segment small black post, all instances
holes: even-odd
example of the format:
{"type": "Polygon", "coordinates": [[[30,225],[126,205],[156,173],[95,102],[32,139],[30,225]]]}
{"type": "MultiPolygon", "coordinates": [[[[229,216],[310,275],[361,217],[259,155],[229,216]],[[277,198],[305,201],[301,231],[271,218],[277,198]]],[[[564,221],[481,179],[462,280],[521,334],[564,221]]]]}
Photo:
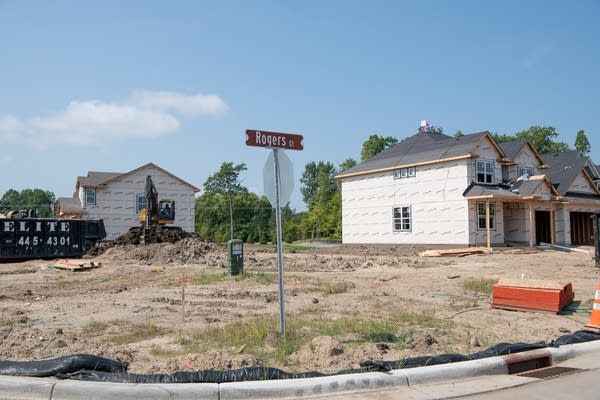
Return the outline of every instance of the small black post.
{"type": "Polygon", "coordinates": [[[599,232],[600,226],[600,213],[594,213],[592,218],[593,218],[594,233],[593,240],[594,240],[595,254],[594,258],[596,267],[600,267],[600,230],[599,232]]]}

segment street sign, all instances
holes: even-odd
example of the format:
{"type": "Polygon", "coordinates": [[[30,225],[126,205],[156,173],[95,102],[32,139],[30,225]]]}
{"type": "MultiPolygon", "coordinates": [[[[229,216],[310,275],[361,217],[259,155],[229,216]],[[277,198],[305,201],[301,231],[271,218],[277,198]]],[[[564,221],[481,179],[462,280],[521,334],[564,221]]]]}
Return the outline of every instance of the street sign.
{"type": "Polygon", "coordinates": [[[289,201],[294,187],[293,168],[291,161],[282,149],[303,150],[303,139],[302,135],[246,129],[246,145],[267,148],[272,150],[263,169],[264,187],[265,194],[275,209],[275,214],[277,257],[279,287],[280,325],[280,333],[282,337],[286,337],[284,282],[284,268],[281,214],[281,206],[289,201]]]}
{"type": "Polygon", "coordinates": [[[303,136],[298,134],[282,133],[278,132],[262,131],[247,129],[246,132],[246,145],[253,146],[271,148],[277,148],[293,150],[303,150],[303,136]]]}
{"type": "MultiPolygon", "coordinates": [[[[280,205],[283,206],[290,200],[294,187],[293,165],[291,161],[284,151],[278,151],[278,165],[280,177],[280,185],[279,187],[280,193],[279,197],[280,205]]],[[[268,157],[263,169],[263,176],[264,192],[273,207],[275,208],[277,200],[275,170],[274,165],[274,152],[271,152],[268,157]]]]}

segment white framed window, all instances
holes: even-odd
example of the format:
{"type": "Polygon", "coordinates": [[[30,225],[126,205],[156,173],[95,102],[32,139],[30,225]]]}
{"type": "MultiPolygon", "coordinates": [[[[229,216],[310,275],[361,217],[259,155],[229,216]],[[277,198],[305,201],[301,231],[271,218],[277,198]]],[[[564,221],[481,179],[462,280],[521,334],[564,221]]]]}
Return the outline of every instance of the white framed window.
{"type": "Polygon", "coordinates": [[[394,231],[411,231],[412,227],[412,213],[410,205],[406,205],[393,208],[393,225],[394,231]]]}
{"type": "Polygon", "coordinates": [[[137,194],[136,197],[136,213],[140,213],[142,209],[146,208],[147,199],[146,198],[145,194],[137,194]]]}
{"type": "Polygon", "coordinates": [[[85,204],[88,205],[95,205],[96,203],[96,190],[97,189],[88,187],[89,188],[85,188],[85,204]]]}
{"type": "Polygon", "coordinates": [[[526,166],[519,166],[517,169],[517,178],[525,175],[532,176],[534,175],[534,168],[526,166]]]}
{"type": "Polygon", "coordinates": [[[416,177],[416,168],[414,167],[407,167],[409,168],[404,168],[396,170],[394,170],[393,175],[395,179],[402,179],[416,177]]]}
{"type": "Polygon", "coordinates": [[[489,184],[494,183],[494,161],[484,160],[476,160],[476,183],[485,183],[489,184]]]}
{"type": "MultiPolygon", "coordinates": [[[[477,202],[476,205],[477,212],[478,230],[487,230],[486,219],[486,202],[477,202]]],[[[489,209],[490,229],[495,231],[495,203],[489,203],[489,209]]]]}

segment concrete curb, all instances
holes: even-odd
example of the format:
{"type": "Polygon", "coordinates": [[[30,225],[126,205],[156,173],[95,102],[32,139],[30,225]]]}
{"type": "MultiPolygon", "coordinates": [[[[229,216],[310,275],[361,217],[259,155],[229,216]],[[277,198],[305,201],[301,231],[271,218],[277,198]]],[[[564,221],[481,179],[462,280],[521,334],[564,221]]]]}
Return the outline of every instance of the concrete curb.
{"type": "Polygon", "coordinates": [[[554,364],[592,352],[600,352],[600,340],[596,341],[562,346],[558,348],[546,348],[508,355],[448,364],[395,370],[388,373],[375,372],[289,380],[253,381],[215,384],[208,383],[188,384],[141,384],[94,382],[59,380],[52,378],[31,378],[7,376],[0,376],[0,400],[78,400],[83,398],[91,400],[128,400],[132,399],[169,400],[198,400],[272,399],[295,398],[333,394],[370,391],[386,388],[404,387],[471,378],[486,375],[502,375],[521,366],[544,362],[554,364]]]}
{"type": "Polygon", "coordinates": [[[220,385],[221,400],[246,399],[269,399],[296,398],[329,394],[341,392],[353,392],[366,391],[401,386],[409,386],[406,377],[398,375],[388,374],[381,372],[364,373],[332,376],[328,377],[309,378],[288,380],[260,381],[225,383],[220,385]]]}

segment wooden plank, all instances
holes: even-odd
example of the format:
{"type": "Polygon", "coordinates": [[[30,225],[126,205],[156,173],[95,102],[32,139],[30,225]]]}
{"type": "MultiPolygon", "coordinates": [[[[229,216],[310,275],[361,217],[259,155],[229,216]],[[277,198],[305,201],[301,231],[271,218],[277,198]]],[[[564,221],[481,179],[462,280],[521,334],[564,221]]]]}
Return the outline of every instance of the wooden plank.
{"type": "Polygon", "coordinates": [[[500,304],[492,304],[491,306],[492,308],[509,310],[512,311],[536,312],[537,312],[549,314],[557,314],[558,312],[559,311],[546,310],[530,308],[522,307],[509,306],[500,304]]]}
{"type": "Polygon", "coordinates": [[[569,283],[564,283],[556,281],[538,279],[524,278],[500,278],[496,285],[501,286],[506,286],[528,288],[549,289],[560,290],[564,290],[566,287],[572,285],[569,283]]]}
{"type": "Polygon", "coordinates": [[[103,265],[100,263],[95,262],[85,263],[81,263],[64,261],[60,261],[55,265],[50,265],[49,268],[54,269],[61,270],[65,270],[73,272],[77,272],[86,271],[98,268],[103,265]]]}
{"type": "Polygon", "coordinates": [[[488,254],[492,252],[491,248],[477,247],[469,248],[445,249],[439,249],[427,250],[419,254],[420,257],[431,257],[454,256],[458,257],[462,256],[474,254],[488,254]]]}

